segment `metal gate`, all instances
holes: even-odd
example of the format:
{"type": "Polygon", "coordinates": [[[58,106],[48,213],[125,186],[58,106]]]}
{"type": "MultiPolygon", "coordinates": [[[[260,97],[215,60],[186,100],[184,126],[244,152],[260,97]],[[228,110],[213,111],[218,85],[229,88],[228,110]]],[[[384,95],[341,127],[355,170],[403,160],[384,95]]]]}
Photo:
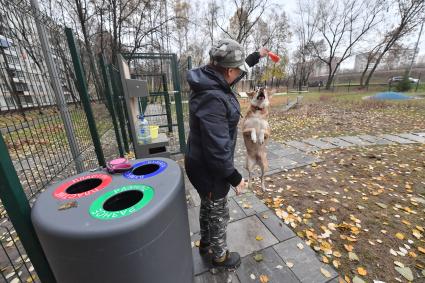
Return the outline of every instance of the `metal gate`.
{"type": "MultiPolygon", "coordinates": [[[[122,54],[127,61],[130,68],[131,78],[136,79],[142,79],[148,82],[149,97],[143,98],[139,98],[139,107],[140,113],[144,113],[150,124],[158,125],[161,132],[166,133],[169,139],[169,144],[168,151],[173,155],[185,152],[186,142],[186,137],[182,103],[182,98],[180,76],[176,54],[170,53],[137,53],[133,54],[122,54]]],[[[120,126],[116,129],[117,140],[119,141],[120,153],[129,152],[130,148],[130,143],[134,143],[131,138],[128,113],[125,106],[124,97],[119,70],[114,64],[106,64],[104,59],[100,58],[100,64],[103,71],[103,78],[106,89],[108,89],[105,94],[110,95],[110,111],[115,123],[120,126]]]]}

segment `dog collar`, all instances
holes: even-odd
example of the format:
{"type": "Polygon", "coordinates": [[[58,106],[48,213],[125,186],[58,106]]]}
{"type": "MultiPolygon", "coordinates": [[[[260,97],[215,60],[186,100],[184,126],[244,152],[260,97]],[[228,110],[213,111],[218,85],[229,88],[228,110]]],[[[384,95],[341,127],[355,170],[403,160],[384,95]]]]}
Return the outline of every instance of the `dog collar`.
{"type": "Polygon", "coordinates": [[[254,111],[258,111],[259,110],[261,111],[265,108],[261,108],[257,106],[250,106],[256,110],[254,111]]]}

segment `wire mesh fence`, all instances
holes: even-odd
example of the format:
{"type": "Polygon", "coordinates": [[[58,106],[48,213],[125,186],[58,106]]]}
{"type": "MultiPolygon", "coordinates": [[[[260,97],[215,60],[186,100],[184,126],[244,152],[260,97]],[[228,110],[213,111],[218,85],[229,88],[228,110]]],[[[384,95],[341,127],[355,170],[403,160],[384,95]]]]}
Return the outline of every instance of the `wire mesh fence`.
{"type": "MultiPolygon", "coordinates": [[[[46,188],[49,184],[77,173],[77,161],[83,170],[88,170],[98,166],[97,158],[95,153],[87,119],[80,98],[70,53],[63,28],[41,12],[34,12],[28,0],[14,1],[0,0],[0,131],[5,141],[18,176],[28,198],[32,203],[38,194],[46,188]],[[69,134],[64,127],[64,110],[69,117],[70,125],[77,150],[76,154],[71,152],[69,134]],[[43,26],[47,34],[49,50],[43,50],[37,25],[43,26]],[[53,60],[58,76],[52,77],[48,69],[45,51],[53,60]],[[66,105],[59,105],[57,96],[62,94],[66,105]],[[59,81],[60,94],[53,86],[53,80],[59,81]]],[[[0,243],[2,247],[0,253],[0,281],[13,282],[37,282],[37,277],[24,251],[3,207],[0,202],[0,243]]],[[[109,147],[109,156],[116,156],[116,141],[108,134],[112,126],[111,118],[103,100],[101,89],[94,81],[97,74],[90,69],[86,51],[82,42],[78,41],[81,57],[88,82],[91,106],[96,116],[97,129],[102,142],[109,147]]]]}

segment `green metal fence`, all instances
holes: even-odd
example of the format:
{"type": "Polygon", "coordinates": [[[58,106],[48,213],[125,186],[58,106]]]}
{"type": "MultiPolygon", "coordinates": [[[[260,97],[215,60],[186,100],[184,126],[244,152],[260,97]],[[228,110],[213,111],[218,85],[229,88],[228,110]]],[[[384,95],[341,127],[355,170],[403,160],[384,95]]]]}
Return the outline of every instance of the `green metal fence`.
{"type": "Polygon", "coordinates": [[[84,45],[78,38],[73,40],[72,30],[67,30],[68,40],[65,34],[65,27],[59,25],[43,13],[32,8],[29,0],[12,1],[0,0],[0,138],[4,143],[4,147],[0,148],[0,174],[2,178],[0,184],[0,262],[0,281],[11,282],[40,282],[39,276],[49,282],[43,270],[36,267],[44,263],[39,259],[42,252],[32,251],[31,242],[38,243],[31,231],[32,227],[29,221],[29,207],[38,195],[50,184],[84,170],[89,170],[104,164],[106,159],[119,155],[117,139],[112,129],[114,124],[105,99],[105,90],[95,87],[94,78],[100,75],[92,72],[84,45]],[[9,204],[16,200],[16,195],[21,189],[23,193],[17,198],[25,211],[9,204]],[[17,177],[14,184],[5,182],[6,177],[17,177]],[[53,64],[56,72],[52,72],[49,58],[53,64]],[[6,163],[6,157],[10,158],[10,167],[6,163]],[[17,216],[13,212],[24,212],[17,216]]]}
{"type": "MultiPolygon", "coordinates": [[[[170,144],[167,150],[172,154],[184,153],[186,145],[185,118],[183,105],[182,101],[181,78],[176,55],[169,53],[138,53],[134,54],[123,54],[124,58],[128,61],[132,78],[148,80],[149,97],[139,99],[139,109],[141,113],[144,113],[150,124],[159,126],[161,132],[166,133],[170,140],[170,144]]],[[[125,107],[124,99],[119,71],[114,65],[105,63],[104,60],[100,60],[101,68],[106,70],[103,76],[104,84],[107,88],[110,80],[111,84],[111,99],[114,103],[114,118],[119,126],[119,131],[115,134],[122,140],[124,151],[127,152],[131,149],[131,138],[128,120],[128,114],[125,107]]]]}

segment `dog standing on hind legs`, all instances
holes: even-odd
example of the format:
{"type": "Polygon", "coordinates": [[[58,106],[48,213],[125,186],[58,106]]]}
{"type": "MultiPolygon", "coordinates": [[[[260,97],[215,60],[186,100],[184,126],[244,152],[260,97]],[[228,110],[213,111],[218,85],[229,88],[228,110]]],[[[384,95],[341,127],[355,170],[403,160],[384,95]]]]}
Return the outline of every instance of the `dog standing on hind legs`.
{"type": "Polygon", "coordinates": [[[273,92],[264,88],[260,88],[256,91],[248,93],[250,101],[250,106],[246,115],[242,123],[242,132],[247,152],[246,161],[246,168],[249,174],[248,181],[248,188],[251,189],[251,183],[252,173],[255,165],[259,165],[261,172],[261,187],[263,191],[265,191],[264,176],[268,168],[268,162],[267,157],[266,144],[270,136],[270,128],[267,120],[268,116],[268,110],[270,103],[269,99],[271,98],[273,92]]]}

